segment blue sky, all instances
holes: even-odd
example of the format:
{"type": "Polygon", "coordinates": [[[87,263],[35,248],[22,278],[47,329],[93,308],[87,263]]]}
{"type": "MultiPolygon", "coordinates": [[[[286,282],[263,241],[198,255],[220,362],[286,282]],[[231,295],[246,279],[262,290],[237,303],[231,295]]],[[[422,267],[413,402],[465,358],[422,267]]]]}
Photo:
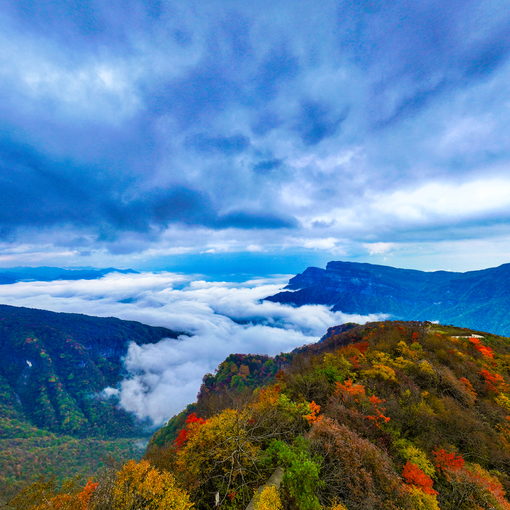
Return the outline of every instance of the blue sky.
{"type": "Polygon", "coordinates": [[[0,7],[0,197],[0,265],[112,266],[193,271],[240,272],[256,274],[296,272],[307,265],[335,259],[356,260],[427,269],[472,269],[510,261],[510,10],[508,1],[322,1],[193,1],[182,2],[118,0],[15,1],[0,7]]]}

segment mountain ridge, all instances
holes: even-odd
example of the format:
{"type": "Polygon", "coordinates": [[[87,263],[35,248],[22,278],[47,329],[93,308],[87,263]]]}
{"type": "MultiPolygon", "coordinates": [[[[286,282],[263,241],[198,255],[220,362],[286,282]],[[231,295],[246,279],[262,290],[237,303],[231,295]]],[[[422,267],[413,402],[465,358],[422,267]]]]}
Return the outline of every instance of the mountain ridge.
{"type": "Polygon", "coordinates": [[[70,268],[62,268],[50,266],[39,266],[35,267],[19,266],[20,267],[0,268],[0,285],[6,285],[19,282],[34,281],[42,281],[46,282],[66,280],[97,279],[102,277],[110,273],[131,274],[138,274],[138,272],[132,269],[104,268],[92,268],[88,267],[70,268]]]}
{"type": "Polygon", "coordinates": [[[122,360],[131,341],[140,344],[155,343],[164,337],[176,338],[180,332],[111,317],[96,317],[83,314],[54,312],[32,308],[0,305],[0,505],[25,483],[43,475],[59,480],[69,476],[89,476],[105,466],[106,458],[110,457],[118,462],[141,457],[142,451],[138,443],[150,433],[145,424],[119,407],[116,396],[103,398],[101,393],[107,386],[116,387],[126,375],[122,360]]]}
{"type": "Polygon", "coordinates": [[[364,315],[377,313],[386,314],[391,318],[399,320],[438,321],[444,324],[452,324],[496,333],[510,337],[510,318],[506,312],[510,307],[510,264],[503,264],[497,267],[465,272],[436,271],[430,272],[357,262],[332,261],[327,264],[325,269],[312,267],[293,277],[283,291],[265,298],[270,301],[297,306],[308,304],[320,304],[328,306],[334,311],[364,315]]]}

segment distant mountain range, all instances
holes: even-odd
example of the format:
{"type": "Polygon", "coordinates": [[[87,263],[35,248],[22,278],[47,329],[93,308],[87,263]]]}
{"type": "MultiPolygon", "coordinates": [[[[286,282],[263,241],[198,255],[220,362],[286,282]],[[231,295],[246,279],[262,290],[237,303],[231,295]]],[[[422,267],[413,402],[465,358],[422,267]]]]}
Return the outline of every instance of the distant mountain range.
{"type": "Polygon", "coordinates": [[[270,301],[300,306],[307,304],[321,304],[332,307],[332,310],[355,314],[384,313],[394,319],[426,321],[435,321],[510,336],[510,263],[498,267],[461,273],[444,271],[428,272],[361,263],[333,261],[328,263],[326,269],[310,267],[290,280],[286,290],[266,299],[270,301]]]}
{"type": "Polygon", "coordinates": [[[79,268],[69,269],[54,267],[16,267],[12,268],[0,268],[0,284],[10,284],[22,281],[42,281],[65,280],[94,279],[100,278],[105,275],[112,272],[116,272],[124,274],[135,274],[138,272],[130,269],[125,270],[113,268],[103,268],[99,269],[89,268],[79,268]]]}

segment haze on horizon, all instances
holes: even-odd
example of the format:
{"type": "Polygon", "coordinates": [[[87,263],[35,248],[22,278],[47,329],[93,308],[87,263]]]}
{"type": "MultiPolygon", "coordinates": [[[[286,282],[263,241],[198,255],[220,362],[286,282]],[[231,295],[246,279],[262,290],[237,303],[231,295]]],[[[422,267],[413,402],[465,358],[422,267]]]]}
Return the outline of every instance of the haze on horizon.
{"type": "Polygon", "coordinates": [[[510,11],[506,1],[451,0],[356,2],[349,0],[317,2],[262,1],[240,4],[231,0],[175,2],[151,0],[71,1],[39,2],[20,0],[3,4],[0,10],[0,83],[2,122],[0,134],[0,266],[109,266],[205,272],[204,268],[264,274],[294,272],[335,259],[362,261],[422,269],[468,270],[509,262],[510,244],[510,93],[510,11]]]}

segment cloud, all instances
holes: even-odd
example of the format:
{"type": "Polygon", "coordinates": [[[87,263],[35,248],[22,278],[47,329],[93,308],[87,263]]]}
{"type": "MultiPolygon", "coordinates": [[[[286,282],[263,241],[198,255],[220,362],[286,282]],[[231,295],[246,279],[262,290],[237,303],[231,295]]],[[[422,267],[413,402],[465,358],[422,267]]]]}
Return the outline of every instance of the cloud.
{"type": "Polygon", "coordinates": [[[422,222],[433,216],[441,218],[447,221],[453,218],[457,219],[470,218],[504,217],[510,205],[510,178],[487,176],[482,179],[475,179],[463,182],[430,182],[422,186],[398,190],[385,196],[381,195],[373,201],[375,208],[384,215],[391,215],[409,222],[422,222]]]}
{"type": "MultiPolygon", "coordinates": [[[[114,316],[169,328],[188,333],[177,340],[163,339],[156,344],[138,346],[131,343],[125,361],[125,366],[129,375],[118,388],[121,405],[141,418],[150,418],[156,424],[160,424],[194,400],[205,372],[211,372],[231,353],[277,354],[318,340],[330,326],[350,321],[361,322],[380,319],[379,315],[363,316],[332,312],[324,306],[312,305],[297,308],[260,300],[279,291],[286,281],[286,277],[249,280],[242,282],[212,282],[166,272],[162,273],[121,274],[111,273],[97,280],[26,282],[0,286],[0,302],[7,304],[42,308],[55,311],[84,313],[101,316],[114,316]]],[[[116,389],[106,389],[108,394],[114,394],[116,389]]]]}
{"type": "Polygon", "coordinates": [[[316,101],[306,101],[302,103],[297,126],[297,130],[300,134],[303,142],[307,145],[312,146],[317,144],[326,138],[333,136],[340,127],[341,123],[347,115],[342,113],[339,117],[332,118],[331,109],[328,105],[320,103],[316,101]]]}
{"type": "MultiPolygon", "coordinates": [[[[402,234],[421,235],[423,240],[427,239],[422,230],[435,231],[436,239],[451,236],[452,227],[456,232],[458,237],[472,236],[466,232],[469,227],[482,226],[486,229],[490,224],[507,224],[509,220],[508,211],[510,204],[510,180],[505,176],[495,173],[493,169],[487,169],[486,175],[461,181],[445,180],[431,180],[421,185],[411,186],[407,184],[396,188],[392,191],[380,191],[366,192],[363,203],[334,208],[328,212],[312,218],[313,223],[333,223],[346,234],[364,233],[371,238],[402,238],[402,234]],[[450,231],[447,236],[445,230],[450,231]]],[[[381,240],[377,246],[388,246],[388,241],[381,240]]]]}
{"type": "Polygon", "coordinates": [[[342,245],[342,241],[343,240],[331,237],[326,238],[320,238],[302,239],[302,246],[308,249],[321,250],[327,250],[331,253],[335,253],[337,256],[341,255],[345,255],[345,250],[342,245]]]}
{"type": "Polygon", "coordinates": [[[393,249],[394,248],[394,244],[392,243],[379,242],[375,243],[365,243],[364,246],[367,250],[370,256],[371,255],[378,255],[387,253],[393,249]]]}

